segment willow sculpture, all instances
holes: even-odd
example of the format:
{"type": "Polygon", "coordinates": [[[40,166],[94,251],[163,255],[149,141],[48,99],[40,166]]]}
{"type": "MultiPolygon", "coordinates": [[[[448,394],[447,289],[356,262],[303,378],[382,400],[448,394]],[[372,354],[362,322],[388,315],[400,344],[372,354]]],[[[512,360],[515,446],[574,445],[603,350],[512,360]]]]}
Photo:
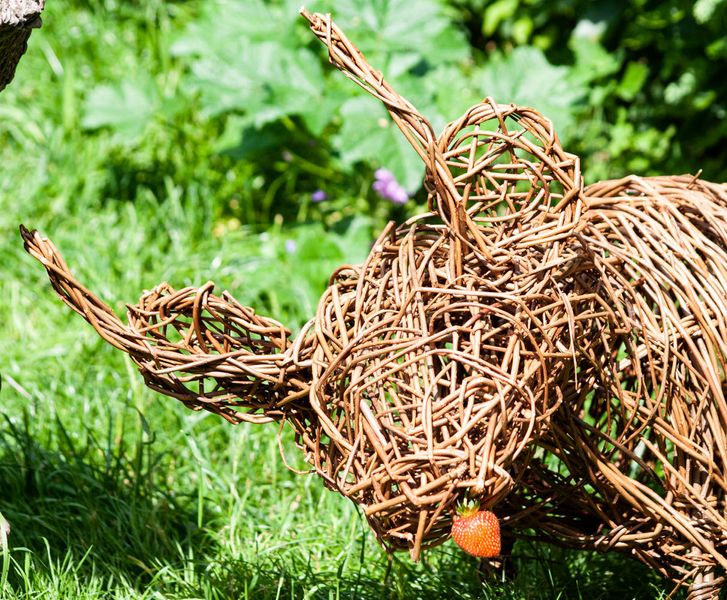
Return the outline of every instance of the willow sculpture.
{"type": "Polygon", "coordinates": [[[213,295],[213,284],[176,291],[163,283],[129,307],[127,325],[73,277],[52,242],[22,228],[26,249],[43,264],[57,293],[110,343],[131,355],[151,389],[178,399],[191,409],[215,412],[233,423],[285,421],[295,430],[297,444],[325,484],[360,505],[378,539],[389,550],[408,549],[415,560],[424,549],[449,539],[454,506],[466,496],[479,498],[483,506],[496,512],[508,536],[533,535],[571,547],[614,549],[632,554],[679,583],[688,583],[692,599],[717,597],[727,567],[726,468],[727,440],[727,188],[691,177],[629,178],[583,188],[578,157],[563,150],[550,122],[533,109],[483,100],[436,135],[425,118],[385,82],[328,16],[302,13],[327,49],[332,63],[383,103],[425,164],[430,211],[398,226],[390,224],[377,239],[366,262],[335,271],[313,317],[293,341],[286,327],[237,303],[229,294],[213,295]]]}

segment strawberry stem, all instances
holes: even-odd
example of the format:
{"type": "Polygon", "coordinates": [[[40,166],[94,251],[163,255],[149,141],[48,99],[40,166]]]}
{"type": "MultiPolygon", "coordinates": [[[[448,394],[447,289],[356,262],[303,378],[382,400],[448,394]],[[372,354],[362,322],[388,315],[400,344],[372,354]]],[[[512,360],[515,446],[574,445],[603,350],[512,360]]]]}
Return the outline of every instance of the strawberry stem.
{"type": "Polygon", "coordinates": [[[480,502],[475,499],[469,498],[457,506],[456,511],[457,515],[461,517],[466,517],[476,513],[480,508],[480,502]]]}

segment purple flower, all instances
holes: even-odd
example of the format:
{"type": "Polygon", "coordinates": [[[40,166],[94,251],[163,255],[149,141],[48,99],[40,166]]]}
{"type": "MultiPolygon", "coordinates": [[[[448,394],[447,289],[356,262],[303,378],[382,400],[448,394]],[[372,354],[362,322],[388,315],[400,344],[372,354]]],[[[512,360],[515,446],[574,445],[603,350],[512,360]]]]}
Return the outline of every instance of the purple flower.
{"type": "Polygon", "coordinates": [[[296,240],[288,239],[285,242],[285,250],[290,254],[294,253],[295,252],[297,248],[297,243],[294,241],[296,240]]]}
{"type": "Polygon", "coordinates": [[[313,192],[311,198],[313,202],[321,202],[327,199],[328,197],[327,193],[321,189],[317,189],[317,190],[313,192]]]}
{"type": "Polygon", "coordinates": [[[409,196],[405,189],[397,182],[395,176],[387,169],[381,168],[375,171],[375,180],[371,187],[379,194],[379,196],[396,204],[404,204],[408,201],[409,196]]]}

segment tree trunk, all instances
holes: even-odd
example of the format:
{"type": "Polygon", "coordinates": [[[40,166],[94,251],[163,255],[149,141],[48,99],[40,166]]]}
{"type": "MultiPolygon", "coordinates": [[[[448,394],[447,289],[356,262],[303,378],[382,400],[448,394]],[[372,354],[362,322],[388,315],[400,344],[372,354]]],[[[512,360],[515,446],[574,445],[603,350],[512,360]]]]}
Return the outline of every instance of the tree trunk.
{"type": "Polygon", "coordinates": [[[41,26],[40,14],[44,4],[44,0],[0,0],[0,92],[4,89],[14,76],[17,64],[27,48],[27,42],[33,28],[37,28],[41,26]]]}

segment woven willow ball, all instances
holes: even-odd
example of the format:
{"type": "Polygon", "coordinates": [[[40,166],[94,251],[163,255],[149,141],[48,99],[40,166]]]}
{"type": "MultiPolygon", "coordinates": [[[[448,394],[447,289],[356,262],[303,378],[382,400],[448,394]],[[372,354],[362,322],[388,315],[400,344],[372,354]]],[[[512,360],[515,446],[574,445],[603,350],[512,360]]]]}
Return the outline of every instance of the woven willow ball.
{"type": "Polygon", "coordinates": [[[598,183],[585,189],[586,209],[582,233],[584,270],[580,275],[594,294],[573,300],[573,311],[583,317],[576,323],[574,351],[579,364],[578,384],[573,376],[560,382],[564,400],[537,442],[541,449],[521,479],[522,507],[539,501],[548,515],[537,527],[565,545],[603,550],[612,549],[631,554],[675,581],[692,581],[690,598],[716,598],[727,569],[727,193],[724,187],[689,176],[643,178],[632,176],[598,183]],[[552,516],[565,514],[559,525],[552,516]]]}
{"type": "Polygon", "coordinates": [[[442,170],[437,155],[429,169],[427,180],[430,190],[430,204],[442,217],[445,222],[456,228],[457,221],[464,221],[463,210],[479,225],[498,226],[498,235],[519,233],[518,240],[534,237],[543,238],[543,229],[554,229],[551,241],[571,234],[570,228],[580,215],[580,210],[574,210],[570,203],[577,199],[582,187],[578,158],[563,150],[550,121],[533,109],[511,105],[500,105],[488,98],[483,102],[472,107],[460,118],[448,125],[437,140],[437,149],[446,163],[447,171],[442,170]]]}
{"type": "Polygon", "coordinates": [[[449,536],[453,507],[468,491],[488,505],[497,504],[516,484],[510,473],[514,460],[523,472],[535,440],[546,427],[561,398],[548,381],[559,370],[549,368],[568,327],[565,309],[557,294],[505,294],[494,286],[490,267],[478,262],[468,263],[460,276],[452,268],[452,240],[447,228],[417,222],[394,231],[391,227],[377,241],[366,263],[360,267],[347,267],[337,272],[322,299],[313,325],[311,405],[318,417],[315,428],[305,434],[316,441],[306,457],[331,487],[360,504],[381,542],[393,549],[408,548],[416,558],[423,546],[439,543],[449,536]]]}
{"type": "Polygon", "coordinates": [[[582,453],[567,457],[574,474],[594,468],[594,451],[609,458],[609,465],[598,465],[596,487],[613,527],[603,543],[607,548],[620,545],[642,554],[644,560],[668,567],[681,578],[702,567],[727,569],[727,316],[727,195],[723,187],[690,176],[642,178],[631,176],[618,181],[597,183],[585,191],[594,214],[584,234],[607,279],[614,287],[610,299],[614,312],[591,320],[588,330],[601,342],[581,349],[590,360],[583,374],[597,382],[590,402],[573,403],[573,410],[579,410],[608,437],[585,428],[580,431],[582,453]],[[598,332],[613,331],[608,338],[598,332]],[[611,363],[596,358],[608,356],[611,363]]]}

